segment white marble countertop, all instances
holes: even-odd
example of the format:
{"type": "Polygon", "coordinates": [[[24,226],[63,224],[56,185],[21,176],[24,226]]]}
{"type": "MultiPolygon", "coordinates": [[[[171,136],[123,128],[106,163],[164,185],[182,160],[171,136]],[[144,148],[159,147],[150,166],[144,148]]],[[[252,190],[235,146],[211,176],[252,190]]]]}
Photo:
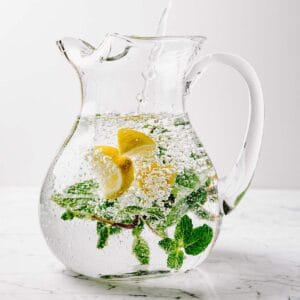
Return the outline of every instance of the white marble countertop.
{"type": "Polygon", "coordinates": [[[64,267],[50,252],[41,234],[38,221],[38,188],[7,188],[1,187],[0,192],[1,205],[0,214],[0,300],[17,299],[28,300],[61,299],[65,300],[116,299],[178,299],[300,299],[300,191],[258,190],[249,192],[236,211],[225,218],[219,239],[210,257],[196,270],[185,274],[168,277],[127,282],[96,282],[66,271],[64,267]]]}

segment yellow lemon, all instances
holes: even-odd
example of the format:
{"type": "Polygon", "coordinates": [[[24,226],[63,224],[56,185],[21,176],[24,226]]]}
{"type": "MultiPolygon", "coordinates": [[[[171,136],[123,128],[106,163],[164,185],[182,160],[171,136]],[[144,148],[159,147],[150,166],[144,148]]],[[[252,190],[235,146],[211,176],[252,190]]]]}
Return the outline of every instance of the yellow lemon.
{"type": "Polygon", "coordinates": [[[145,134],[139,131],[133,129],[127,128],[122,128],[118,130],[118,141],[119,149],[121,154],[132,155],[149,153],[150,152],[154,152],[155,148],[155,143],[153,139],[145,134]]]}
{"type": "Polygon", "coordinates": [[[114,147],[110,146],[96,146],[94,149],[94,154],[102,154],[109,157],[113,160],[117,158],[120,154],[118,149],[114,147]]]}
{"type": "Polygon", "coordinates": [[[158,197],[162,196],[169,191],[170,187],[175,183],[176,175],[175,169],[169,165],[160,165],[155,162],[149,165],[138,172],[137,177],[139,186],[147,196],[152,197],[158,197]]]}
{"type": "Polygon", "coordinates": [[[109,199],[114,199],[118,197],[128,190],[134,178],[134,171],[133,164],[130,158],[119,154],[119,150],[117,148],[109,146],[97,146],[94,148],[93,159],[96,166],[102,182],[104,198],[109,199]]]}

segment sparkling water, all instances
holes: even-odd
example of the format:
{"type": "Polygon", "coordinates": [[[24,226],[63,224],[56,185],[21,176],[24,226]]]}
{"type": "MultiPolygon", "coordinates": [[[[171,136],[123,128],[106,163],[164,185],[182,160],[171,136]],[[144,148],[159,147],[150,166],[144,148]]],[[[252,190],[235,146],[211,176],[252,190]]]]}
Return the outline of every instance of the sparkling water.
{"type": "MultiPolygon", "coordinates": [[[[213,229],[213,239],[205,250],[198,255],[184,255],[183,265],[178,270],[184,271],[193,267],[204,260],[207,256],[218,233],[220,218],[219,204],[217,192],[217,176],[211,162],[193,129],[186,114],[174,115],[165,113],[163,114],[149,114],[131,115],[107,114],[78,118],[70,136],[66,141],[53,163],[45,180],[41,195],[40,210],[40,219],[42,228],[48,244],[56,256],[70,269],[76,272],[93,277],[127,274],[143,271],[143,273],[174,271],[167,264],[167,253],[158,244],[163,238],[156,229],[161,228],[171,211],[181,203],[185,214],[189,216],[195,227],[206,224],[213,229]],[[160,189],[160,181],[149,181],[150,192],[146,193],[140,188],[138,174],[140,166],[150,163],[148,154],[142,153],[129,158],[133,161],[135,177],[129,188],[102,211],[102,207],[108,203],[103,194],[103,190],[97,169],[93,163],[93,150],[95,146],[112,146],[118,148],[117,132],[121,128],[129,128],[145,134],[153,139],[155,143],[154,156],[156,165],[163,167],[170,166],[177,175],[175,185],[160,189]],[[97,247],[99,237],[96,230],[97,216],[121,223],[120,212],[128,207],[138,207],[145,211],[154,207],[159,210],[161,219],[150,221],[149,216],[142,216],[145,223],[141,238],[146,241],[149,249],[149,264],[141,264],[133,252],[134,236],[131,229],[122,228],[120,233],[111,235],[103,248],[97,247]],[[92,198],[91,203],[95,204],[95,210],[87,215],[77,215],[73,216],[71,211],[58,205],[53,199],[58,196],[63,201],[70,198],[70,188],[67,197],[66,192],[71,185],[87,181],[97,182],[92,195],[79,196],[92,198]],[[202,190],[205,198],[196,210],[188,208],[189,195],[198,188],[202,190]],[[197,178],[196,188],[180,188],[180,174],[192,174],[193,178],[197,178]],[[148,221],[150,226],[145,226],[148,221]],[[71,216],[68,220],[68,212],[71,216]]],[[[165,228],[165,232],[169,238],[174,238],[174,231],[179,219],[175,223],[165,228]]],[[[77,201],[77,194],[72,200],[77,201]]]]}

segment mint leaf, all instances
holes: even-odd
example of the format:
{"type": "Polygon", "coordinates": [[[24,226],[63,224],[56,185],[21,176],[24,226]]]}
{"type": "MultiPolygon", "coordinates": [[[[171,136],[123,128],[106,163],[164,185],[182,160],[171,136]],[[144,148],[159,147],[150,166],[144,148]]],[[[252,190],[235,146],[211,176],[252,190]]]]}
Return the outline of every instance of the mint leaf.
{"type": "Polygon", "coordinates": [[[144,223],[140,218],[138,225],[132,229],[132,234],[137,237],[140,236],[141,233],[144,228],[144,223]]]}
{"type": "Polygon", "coordinates": [[[167,149],[161,146],[158,146],[158,152],[157,156],[160,158],[166,154],[167,149]]]}
{"type": "Polygon", "coordinates": [[[193,227],[192,220],[186,215],[180,219],[180,220],[175,229],[175,234],[174,234],[176,242],[181,240],[184,242],[189,240],[191,232],[192,234],[193,227]]]}
{"type": "Polygon", "coordinates": [[[99,184],[94,180],[87,180],[82,182],[74,184],[67,188],[66,193],[69,194],[85,195],[90,194],[96,189],[99,188],[99,184]]]}
{"type": "Polygon", "coordinates": [[[209,177],[208,177],[205,183],[205,186],[208,187],[211,185],[212,181],[213,180],[209,177]]]}
{"type": "Polygon", "coordinates": [[[188,208],[188,207],[185,201],[185,198],[181,198],[183,199],[178,200],[176,204],[172,207],[169,213],[166,217],[165,219],[164,226],[167,227],[171,226],[177,223],[182,216],[187,212],[188,208]]]}
{"type": "Polygon", "coordinates": [[[172,208],[172,207],[175,202],[176,196],[173,191],[172,191],[168,197],[167,199],[163,199],[162,201],[165,208],[172,208]]]}
{"type": "Polygon", "coordinates": [[[110,230],[110,234],[113,235],[113,234],[117,234],[121,233],[122,229],[120,227],[112,226],[111,226],[110,230]]]}
{"type": "Polygon", "coordinates": [[[182,250],[176,250],[169,253],[167,260],[167,265],[169,268],[179,270],[181,267],[183,263],[184,258],[184,254],[182,250]]]}
{"type": "Polygon", "coordinates": [[[51,200],[55,202],[60,206],[66,209],[68,209],[72,211],[76,217],[82,217],[86,216],[86,218],[89,218],[91,214],[94,214],[96,206],[98,205],[98,198],[90,197],[86,197],[82,196],[78,197],[75,195],[69,195],[56,194],[52,195],[51,200]]]}
{"type": "Polygon", "coordinates": [[[181,118],[176,118],[174,121],[174,125],[177,126],[184,125],[182,126],[187,125],[190,123],[188,120],[184,120],[186,119],[179,117],[181,118]]]}
{"type": "Polygon", "coordinates": [[[155,226],[155,231],[160,235],[158,236],[164,237],[168,236],[166,234],[166,226],[165,228],[164,224],[157,224],[156,228],[155,226]]]}
{"type": "Polygon", "coordinates": [[[126,213],[135,214],[139,214],[142,210],[142,208],[138,206],[128,206],[124,208],[123,207],[122,212],[126,213]]]}
{"type": "Polygon", "coordinates": [[[96,229],[98,236],[97,248],[101,249],[105,247],[106,246],[110,235],[117,234],[118,234],[121,232],[121,228],[115,226],[107,225],[101,222],[97,222],[96,227],[96,229]]]}
{"type": "Polygon", "coordinates": [[[99,236],[101,232],[101,230],[102,228],[106,226],[105,224],[101,222],[97,222],[96,225],[96,231],[99,236]]]}
{"type": "Polygon", "coordinates": [[[190,155],[190,157],[194,160],[196,160],[200,158],[200,155],[192,152],[190,155]]]}
{"type": "Polygon", "coordinates": [[[155,219],[160,219],[164,218],[164,215],[161,209],[162,208],[156,207],[151,207],[147,209],[146,212],[151,217],[155,219]]]}
{"type": "Polygon", "coordinates": [[[178,269],[182,266],[184,258],[184,250],[186,254],[191,255],[197,255],[206,249],[211,242],[213,237],[213,229],[206,224],[193,229],[193,224],[191,219],[188,215],[184,215],[177,224],[175,230],[174,236],[174,240],[168,237],[163,239],[164,240],[159,241],[159,246],[168,254],[167,261],[167,267],[174,269],[178,269]]]}
{"type": "Polygon", "coordinates": [[[147,243],[142,237],[138,236],[139,237],[135,237],[133,244],[132,250],[138,260],[142,265],[146,265],[149,264],[150,256],[150,251],[149,247],[147,243]]]}
{"type": "Polygon", "coordinates": [[[194,208],[198,206],[199,205],[204,205],[207,200],[207,192],[203,188],[199,188],[198,190],[193,192],[186,197],[186,201],[188,205],[190,208],[194,208]]]}
{"type": "Polygon", "coordinates": [[[116,202],[117,201],[113,201],[105,200],[101,202],[98,207],[100,211],[101,210],[105,210],[111,207],[115,207],[114,206],[116,202]]]}
{"type": "Polygon", "coordinates": [[[106,225],[102,226],[98,229],[98,221],[97,226],[97,231],[99,238],[98,236],[97,248],[100,249],[104,248],[107,244],[108,239],[110,234],[110,227],[106,225]]]}
{"type": "Polygon", "coordinates": [[[95,212],[98,207],[99,198],[93,195],[94,190],[99,187],[98,183],[94,180],[85,180],[87,181],[80,182],[70,186],[67,188],[64,194],[53,194],[50,199],[55,202],[60,206],[66,209],[66,212],[60,217],[64,220],[70,220],[76,217],[82,219],[91,219],[95,212]]]}
{"type": "Polygon", "coordinates": [[[150,250],[148,245],[146,241],[141,237],[141,233],[144,228],[144,224],[143,220],[140,219],[138,224],[137,226],[133,228],[132,233],[134,237],[132,249],[134,254],[140,263],[143,265],[149,264],[150,254],[150,250]]]}
{"type": "Polygon", "coordinates": [[[129,221],[130,224],[132,219],[135,215],[139,215],[141,214],[143,210],[142,207],[136,206],[129,206],[122,208],[117,214],[118,217],[122,219],[122,223],[129,221]]]}
{"type": "Polygon", "coordinates": [[[184,239],[184,247],[186,254],[193,255],[197,255],[205,250],[212,240],[213,236],[213,231],[211,227],[210,227],[206,224],[203,225],[194,229],[193,230],[190,235],[185,241],[184,239]]]}
{"type": "Polygon", "coordinates": [[[198,207],[198,208],[194,210],[194,213],[198,216],[203,219],[209,220],[213,220],[213,216],[205,209],[201,207],[198,207]]]}
{"type": "Polygon", "coordinates": [[[189,169],[185,169],[183,173],[176,176],[176,184],[188,188],[193,188],[199,183],[199,179],[197,175],[194,171],[189,169]]]}
{"type": "Polygon", "coordinates": [[[72,220],[74,218],[74,214],[71,210],[67,209],[61,216],[61,219],[64,220],[72,220]]]}
{"type": "Polygon", "coordinates": [[[176,250],[176,245],[175,241],[169,238],[166,238],[160,241],[159,242],[159,246],[163,249],[168,253],[172,251],[176,250]]]}

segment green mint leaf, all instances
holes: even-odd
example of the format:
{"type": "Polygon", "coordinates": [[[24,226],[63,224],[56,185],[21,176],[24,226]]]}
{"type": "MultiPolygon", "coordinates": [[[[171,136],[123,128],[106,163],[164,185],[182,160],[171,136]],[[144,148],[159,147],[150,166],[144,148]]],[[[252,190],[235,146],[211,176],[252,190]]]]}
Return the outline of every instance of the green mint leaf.
{"type": "Polygon", "coordinates": [[[85,195],[90,194],[96,189],[99,188],[99,184],[94,180],[87,180],[82,182],[74,184],[67,188],[66,193],[69,194],[85,195]]]}
{"type": "Polygon", "coordinates": [[[98,236],[97,248],[101,249],[105,247],[107,244],[108,239],[110,235],[114,234],[118,234],[121,232],[121,228],[115,226],[107,225],[101,222],[97,222],[96,225],[96,229],[98,236]]]}
{"type": "Polygon", "coordinates": [[[167,199],[162,200],[163,204],[165,208],[172,208],[173,204],[175,203],[176,195],[174,195],[173,190],[168,197],[167,199]]]}
{"type": "Polygon", "coordinates": [[[101,232],[101,230],[102,228],[106,226],[105,224],[101,222],[97,222],[96,225],[96,231],[99,236],[101,232]]]}
{"type": "Polygon", "coordinates": [[[74,214],[71,210],[67,209],[61,216],[61,219],[64,220],[72,220],[74,218],[74,214]]]}
{"type": "Polygon", "coordinates": [[[144,228],[144,223],[140,218],[138,225],[132,229],[132,234],[137,237],[140,236],[141,233],[144,228]]]}
{"type": "Polygon", "coordinates": [[[153,134],[154,132],[157,128],[157,126],[152,126],[151,131],[150,129],[150,134],[153,134]]]}
{"type": "Polygon", "coordinates": [[[63,208],[64,208],[73,212],[74,216],[74,217],[82,219],[91,219],[93,214],[95,214],[95,210],[98,204],[97,202],[98,200],[97,198],[87,197],[68,196],[65,196],[61,194],[56,194],[52,195],[51,200],[53,201],[63,208]]]}
{"type": "Polygon", "coordinates": [[[142,210],[142,208],[138,206],[128,206],[124,208],[121,210],[125,213],[135,214],[139,214],[142,210]]]}
{"type": "Polygon", "coordinates": [[[174,125],[177,126],[184,125],[182,126],[187,125],[191,123],[189,121],[184,119],[185,118],[176,118],[174,121],[174,125]]]}
{"type": "Polygon", "coordinates": [[[98,236],[97,248],[100,249],[104,248],[107,244],[108,239],[110,234],[110,226],[105,225],[98,229],[98,221],[97,226],[97,231],[99,238],[98,236]]]}
{"type": "Polygon", "coordinates": [[[150,251],[149,247],[147,243],[143,238],[139,236],[140,237],[135,237],[134,240],[132,249],[134,254],[138,260],[142,265],[146,265],[149,264],[150,256],[150,251]]]}
{"type": "Polygon", "coordinates": [[[207,158],[206,163],[209,168],[213,167],[212,161],[209,159],[208,160],[207,158]]]}
{"type": "Polygon", "coordinates": [[[212,180],[210,177],[208,177],[205,183],[206,188],[207,187],[210,187],[212,180]]]}
{"type": "Polygon", "coordinates": [[[203,225],[194,229],[193,230],[189,237],[189,238],[184,241],[184,246],[186,254],[191,255],[197,255],[205,250],[212,240],[213,236],[213,231],[211,227],[206,224],[203,225]]]}
{"type": "Polygon", "coordinates": [[[184,187],[193,189],[199,183],[199,179],[197,175],[193,170],[185,169],[183,173],[176,176],[176,184],[177,184],[184,187]]]}
{"type": "Polygon", "coordinates": [[[141,212],[144,210],[141,207],[137,206],[128,206],[123,208],[118,212],[118,216],[124,220],[123,222],[126,220],[128,220],[130,224],[131,222],[131,218],[132,220],[133,216],[141,214],[141,212]]]}
{"type": "Polygon", "coordinates": [[[176,245],[175,241],[169,238],[166,238],[160,241],[159,242],[159,246],[163,249],[168,253],[172,252],[170,251],[175,251],[176,249],[176,245]]]}
{"type": "Polygon", "coordinates": [[[161,146],[158,146],[158,152],[157,156],[160,158],[166,154],[167,149],[161,146]]]}
{"type": "Polygon", "coordinates": [[[182,241],[184,242],[189,239],[192,232],[193,228],[192,220],[186,215],[184,215],[180,220],[180,222],[176,225],[175,232],[174,236],[176,241],[182,241]]]}
{"type": "Polygon", "coordinates": [[[186,202],[190,208],[194,208],[200,206],[198,205],[203,205],[207,200],[207,192],[203,188],[199,188],[198,190],[193,192],[186,197],[186,202]]]}
{"type": "Polygon", "coordinates": [[[163,134],[161,133],[169,132],[169,130],[165,128],[161,127],[158,133],[163,134]]]}
{"type": "Polygon", "coordinates": [[[215,219],[214,218],[207,210],[201,207],[198,207],[198,208],[194,210],[194,213],[202,219],[211,220],[215,219]]]}
{"type": "Polygon", "coordinates": [[[170,252],[167,259],[167,265],[169,268],[179,270],[181,267],[183,263],[184,258],[184,254],[182,250],[176,250],[171,252],[170,252]]]}
{"type": "Polygon", "coordinates": [[[166,237],[167,236],[166,231],[166,226],[165,228],[164,224],[159,224],[155,227],[155,231],[162,237],[166,237]]]}
{"type": "Polygon", "coordinates": [[[107,208],[114,207],[114,206],[116,202],[117,201],[113,201],[105,200],[99,204],[98,208],[101,210],[106,210],[107,208]]]}
{"type": "Polygon", "coordinates": [[[186,203],[184,198],[182,199],[180,199],[171,209],[169,213],[166,217],[164,224],[165,227],[169,227],[177,223],[184,214],[188,211],[188,207],[186,203]]]}
{"type": "Polygon", "coordinates": [[[156,219],[160,219],[164,218],[164,215],[161,209],[162,208],[156,207],[151,207],[146,210],[147,215],[156,219]]]}
{"type": "Polygon", "coordinates": [[[144,128],[151,128],[149,133],[152,134],[154,133],[154,131],[158,134],[163,134],[161,133],[169,132],[169,130],[163,127],[161,127],[153,125],[151,125],[147,124],[142,127],[144,128]]]}
{"type": "Polygon", "coordinates": [[[190,154],[190,157],[194,160],[196,160],[200,158],[200,155],[193,152],[190,154]]]}
{"type": "Polygon", "coordinates": [[[111,226],[110,230],[110,234],[113,235],[113,234],[117,234],[121,233],[122,229],[120,227],[112,226],[111,226]]]}

